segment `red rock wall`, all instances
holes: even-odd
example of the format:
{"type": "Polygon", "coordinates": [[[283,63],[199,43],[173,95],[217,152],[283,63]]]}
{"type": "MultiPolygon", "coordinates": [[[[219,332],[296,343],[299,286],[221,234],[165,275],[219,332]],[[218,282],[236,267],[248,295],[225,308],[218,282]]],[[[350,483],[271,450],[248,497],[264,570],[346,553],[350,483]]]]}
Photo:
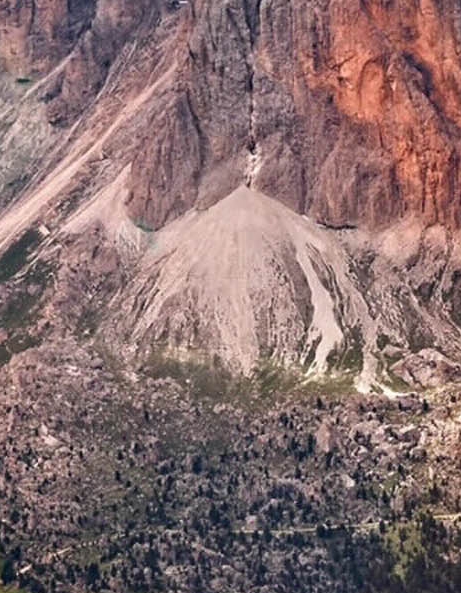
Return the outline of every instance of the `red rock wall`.
{"type": "Polygon", "coordinates": [[[359,225],[374,227],[392,223],[396,219],[412,212],[429,224],[440,222],[454,227],[460,224],[459,156],[460,152],[461,10],[454,0],[444,2],[404,0],[398,2],[373,0],[316,0],[308,2],[237,0],[225,4],[203,0],[194,3],[194,16],[189,19],[186,66],[182,71],[178,98],[166,125],[163,117],[159,143],[154,135],[145,141],[145,149],[135,158],[132,208],[158,226],[199,200],[209,204],[223,196],[229,187],[247,180],[246,164],[250,147],[257,155],[255,169],[251,185],[332,226],[359,225]],[[180,160],[171,159],[171,182],[164,172],[171,155],[181,146],[180,160]],[[169,136],[173,151],[167,150],[169,136]]]}
{"type": "MultiPolygon", "coordinates": [[[[169,58],[174,69],[167,88],[154,95],[142,129],[134,131],[140,142],[132,157],[131,195],[128,204],[131,215],[157,228],[194,206],[208,207],[243,182],[280,200],[292,208],[329,225],[380,227],[411,213],[429,224],[440,222],[455,228],[461,225],[461,198],[459,172],[461,145],[461,8],[456,0],[266,0],[192,0],[189,6],[181,8],[180,24],[167,33],[175,38],[175,50],[169,58]]],[[[74,54],[63,73],[44,94],[50,124],[69,127],[101,89],[109,70],[128,38],[135,39],[153,13],[159,17],[165,5],[147,0],[105,0],[65,2],[61,0],[8,1],[0,5],[0,66],[17,76],[44,75],[72,50],[74,54]]],[[[146,84],[155,84],[155,79],[146,78],[146,84]]]]}

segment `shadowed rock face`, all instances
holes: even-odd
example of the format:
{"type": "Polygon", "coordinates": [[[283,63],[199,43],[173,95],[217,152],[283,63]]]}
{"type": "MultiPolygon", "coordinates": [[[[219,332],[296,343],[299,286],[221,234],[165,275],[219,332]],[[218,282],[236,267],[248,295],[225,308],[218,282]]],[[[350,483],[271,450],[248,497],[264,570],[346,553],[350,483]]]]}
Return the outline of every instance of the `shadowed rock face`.
{"type": "Polygon", "coordinates": [[[43,74],[47,72],[69,53],[71,48],[89,25],[91,20],[94,16],[96,0],[26,0],[17,2],[2,2],[0,9],[0,63],[4,69],[19,76],[24,77],[43,74]]]}
{"type": "Polygon", "coordinates": [[[15,77],[20,82],[33,82],[48,74],[57,67],[57,71],[41,98],[47,106],[48,121],[53,125],[65,127],[73,123],[102,87],[112,64],[128,38],[141,24],[148,26],[157,13],[157,3],[150,0],[139,0],[132,2],[125,0],[28,0],[20,2],[4,2],[0,10],[0,68],[15,77]]]}

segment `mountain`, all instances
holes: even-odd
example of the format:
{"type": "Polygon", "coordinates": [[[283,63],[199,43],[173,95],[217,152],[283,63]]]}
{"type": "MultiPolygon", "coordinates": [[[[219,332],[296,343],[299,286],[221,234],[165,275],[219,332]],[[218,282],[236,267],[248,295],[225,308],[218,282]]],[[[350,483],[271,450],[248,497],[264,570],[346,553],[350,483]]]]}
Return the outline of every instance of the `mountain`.
{"type": "Polygon", "coordinates": [[[403,381],[417,388],[459,379],[461,260],[458,238],[461,219],[459,164],[461,123],[459,114],[461,10],[455,0],[434,1],[322,0],[283,2],[278,0],[98,1],[29,0],[0,6],[0,146],[1,347],[4,360],[39,343],[52,349],[56,336],[77,336],[92,343],[103,342],[112,355],[135,371],[160,350],[180,359],[217,360],[233,371],[249,374],[254,366],[269,359],[298,367],[309,376],[330,373],[353,375],[358,389],[387,391],[403,381]]]}
{"type": "Polygon", "coordinates": [[[2,0],[0,14],[0,593],[162,592],[213,593],[458,593],[461,589],[461,401],[458,390],[461,379],[461,3],[452,0],[2,0]]]}

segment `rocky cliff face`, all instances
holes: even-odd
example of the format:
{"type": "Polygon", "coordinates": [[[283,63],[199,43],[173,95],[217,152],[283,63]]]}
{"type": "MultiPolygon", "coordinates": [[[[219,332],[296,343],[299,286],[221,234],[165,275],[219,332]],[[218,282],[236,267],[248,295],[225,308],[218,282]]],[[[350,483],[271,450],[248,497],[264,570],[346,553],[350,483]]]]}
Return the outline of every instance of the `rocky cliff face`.
{"type": "Polygon", "coordinates": [[[438,222],[459,227],[459,164],[460,12],[456,2],[365,2],[357,0],[301,3],[234,1],[224,3],[196,2],[186,28],[188,53],[181,76],[183,89],[173,114],[174,121],[182,120],[181,133],[172,131],[171,145],[182,147],[175,164],[187,175],[164,172],[167,167],[159,153],[167,141],[162,133],[153,142],[150,138],[134,163],[133,210],[158,225],[190,205],[190,199],[212,201],[222,197],[222,185],[232,189],[239,180],[282,200],[298,212],[307,213],[332,226],[358,225],[372,227],[390,223],[410,212],[428,224],[438,222]],[[157,176],[159,163],[163,174],[157,176]]]}
{"type": "MultiPolygon", "coordinates": [[[[146,359],[158,343],[178,351],[211,351],[232,366],[248,370],[257,358],[268,355],[323,371],[346,364],[360,369],[369,387],[376,374],[400,360],[395,370],[408,379],[413,364],[436,369],[424,382],[433,384],[435,376],[456,376],[461,347],[458,308],[461,286],[459,155],[460,151],[461,11],[455,0],[434,1],[322,0],[283,2],[279,0],[197,0],[184,3],[146,0],[32,1],[3,3],[0,9],[0,209],[0,245],[6,266],[24,231],[41,228],[41,235],[21,267],[7,274],[1,298],[4,308],[39,257],[56,270],[36,337],[43,332],[89,331],[92,340],[105,338],[128,360],[146,359]]],[[[15,332],[2,321],[7,347],[15,332]]]]}
{"type": "MultiPolygon", "coordinates": [[[[183,6],[168,34],[174,37],[174,54],[178,57],[170,83],[168,103],[148,114],[134,157],[129,208],[132,215],[157,228],[197,203],[206,206],[225,196],[243,182],[280,200],[295,210],[332,226],[365,225],[372,228],[392,223],[411,212],[428,224],[440,223],[459,227],[459,91],[461,78],[460,47],[461,16],[457,2],[427,0],[398,2],[363,1],[359,0],[295,2],[232,0],[222,3],[202,0],[183,6]]],[[[115,62],[127,58],[127,42],[137,40],[137,47],[130,48],[139,59],[149,59],[138,51],[142,41],[152,37],[168,6],[146,0],[135,2],[34,1],[8,4],[1,9],[1,62],[3,70],[21,80],[40,78],[59,65],[59,71],[44,87],[40,99],[45,103],[48,120],[52,126],[70,126],[102,88],[115,62]]]]}
{"type": "Polygon", "coordinates": [[[88,28],[95,11],[96,1],[81,2],[58,0],[26,0],[18,2],[2,2],[0,9],[1,42],[0,57],[0,62],[3,69],[19,77],[26,78],[30,76],[38,76],[46,73],[66,56],[83,33],[88,28]]]}

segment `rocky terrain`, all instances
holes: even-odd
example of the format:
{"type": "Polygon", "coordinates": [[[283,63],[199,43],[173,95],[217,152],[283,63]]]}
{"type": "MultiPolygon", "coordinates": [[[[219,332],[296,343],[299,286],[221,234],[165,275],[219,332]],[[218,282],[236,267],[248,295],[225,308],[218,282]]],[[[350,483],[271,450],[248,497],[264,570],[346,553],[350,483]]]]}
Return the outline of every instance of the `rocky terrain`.
{"type": "Polygon", "coordinates": [[[0,537],[3,559],[2,578],[32,591],[296,591],[309,585],[319,591],[458,591],[461,561],[458,523],[461,519],[459,458],[460,452],[461,402],[457,393],[430,392],[425,400],[413,394],[393,401],[383,396],[359,396],[324,394],[312,387],[301,389],[273,369],[261,369],[251,382],[237,382],[221,368],[186,367],[165,358],[132,378],[103,352],[84,350],[78,343],[57,343],[58,355],[43,347],[16,356],[8,371],[10,389],[2,393],[4,408],[1,422],[0,537]]]}
{"type": "Polygon", "coordinates": [[[460,591],[459,464],[461,353],[461,246],[460,158],[461,12],[457,0],[121,0],[7,0],[0,3],[0,524],[0,576],[5,585],[32,591],[172,591],[287,592],[309,587],[316,591],[402,593],[460,591]]]}

